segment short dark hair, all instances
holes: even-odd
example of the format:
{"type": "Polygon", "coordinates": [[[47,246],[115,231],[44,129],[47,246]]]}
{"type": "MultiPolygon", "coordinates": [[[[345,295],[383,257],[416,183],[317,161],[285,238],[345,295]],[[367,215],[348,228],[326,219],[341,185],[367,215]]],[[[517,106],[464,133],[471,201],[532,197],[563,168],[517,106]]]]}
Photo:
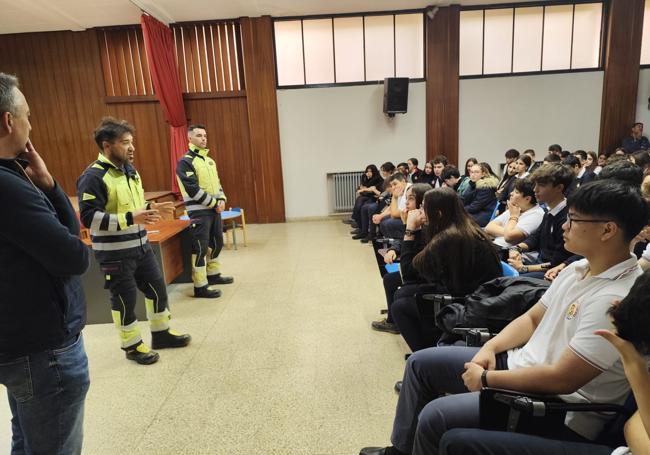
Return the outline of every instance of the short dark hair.
{"type": "Polygon", "coordinates": [[[639,125],[642,127],[645,125],[641,122],[635,122],[632,127],[633,128],[639,125]]]}
{"type": "Polygon", "coordinates": [[[444,181],[450,178],[460,178],[460,174],[459,170],[456,166],[450,165],[446,165],[443,170],[441,174],[441,179],[444,181]]]}
{"type": "Polygon", "coordinates": [[[560,152],[560,157],[563,159],[569,156],[571,156],[571,153],[568,151],[566,150],[564,150],[560,152]]]}
{"type": "Polygon", "coordinates": [[[516,190],[520,193],[525,197],[530,197],[532,205],[536,205],[537,203],[536,197],[534,191],[534,185],[533,181],[529,178],[515,178],[514,190],[516,190]]]}
{"type": "Polygon", "coordinates": [[[580,158],[584,161],[586,161],[587,157],[587,152],[586,152],[583,150],[578,150],[573,153],[574,156],[580,156],[580,158]]]}
{"type": "Polygon", "coordinates": [[[409,161],[411,161],[412,164],[417,167],[419,163],[418,159],[416,158],[409,158],[408,162],[409,161]]]}
{"type": "Polygon", "coordinates": [[[561,162],[561,158],[557,155],[553,153],[549,153],[544,159],[543,161],[546,162],[550,163],[557,162],[561,162]]]}
{"type": "Polygon", "coordinates": [[[562,164],[563,164],[570,167],[576,167],[576,166],[580,167],[580,163],[579,159],[575,156],[574,155],[570,155],[563,159],[562,164]]]}
{"type": "Polygon", "coordinates": [[[386,162],[381,165],[380,169],[385,172],[389,173],[393,173],[395,170],[395,165],[391,162],[386,162]]]}
{"type": "Polygon", "coordinates": [[[650,332],[648,328],[650,325],[650,272],[646,272],[637,278],[627,295],[622,299],[618,305],[611,306],[608,312],[616,329],[618,336],[632,343],[638,352],[642,355],[646,355],[650,353],[650,332]]]}
{"type": "Polygon", "coordinates": [[[438,155],[434,157],[432,161],[431,160],[432,165],[439,164],[443,164],[445,167],[448,163],[448,160],[446,156],[442,155],[438,155]]]}
{"type": "Polygon", "coordinates": [[[524,151],[523,154],[529,155],[533,157],[535,157],[535,150],[531,149],[528,149],[524,151]]]}
{"type": "Polygon", "coordinates": [[[574,177],[573,172],[565,166],[559,163],[546,163],[538,168],[532,175],[531,179],[533,183],[548,184],[555,186],[562,184],[565,191],[568,188],[574,177]]]}
{"type": "Polygon", "coordinates": [[[643,180],[643,171],[641,167],[625,159],[621,159],[604,166],[598,176],[599,180],[608,179],[612,179],[626,182],[639,188],[643,180]]]}
{"type": "Polygon", "coordinates": [[[121,138],[124,134],[129,133],[133,134],[135,132],[135,128],[125,120],[121,120],[111,117],[103,117],[99,125],[94,132],[94,139],[100,150],[103,150],[103,142],[107,142],[112,143],[121,138]]]}
{"type": "Polygon", "coordinates": [[[389,179],[389,183],[391,183],[394,181],[406,181],[406,177],[401,172],[397,172],[393,174],[392,174],[390,178],[389,179]]]}
{"type": "Polygon", "coordinates": [[[191,132],[195,129],[201,129],[206,130],[206,128],[204,125],[200,124],[192,124],[188,126],[188,133],[191,132]]]}
{"type": "Polygon", "coordinates": [[[642,168],[643,169],[650,167],[650,153],[647,152],[649,151],[643,150],[639,150],[631,155],[631,156],[634,160],[635,164],[642,168]]]}
{"type": "Polygon", "coordinates": [[[508,159],[515,159],[519,157],[520,155],[519,151],[515,149],[510,149],[505,152],[505,158],[508,159]]]}
{"type": "Polygon", "coordinates": [[[17,77],[15,76],[0,72],[0,114],[8,112],[14,115],[16,114],[16,94],[15,90],[19,88],[19,82],[17,77]]]}
{"type": "Polygon", "coordinates": [[[399,167],[406,167],[404,168],[408,167],[407,163],[403,162],[400,163],[396,166],[399,167]]]}
{"type": "Polygon", "coordinates": [[[581,186],[568,197],[567,206],[576,210],[582,214],[602,219],[608,219],[614,221],[622,231],[625,242],[629,242],[641,231],[648,221],[648,205],[641,195],[639,188],[615,179],[603,179],[590,182],[581,186]]]}
{"type": "Polygon", "coordinates": [[[556,153],[558,154],[562,152],[562,147],[558,144],[553,144],[548,147],[548,151],[551,152],[556,153]]]}

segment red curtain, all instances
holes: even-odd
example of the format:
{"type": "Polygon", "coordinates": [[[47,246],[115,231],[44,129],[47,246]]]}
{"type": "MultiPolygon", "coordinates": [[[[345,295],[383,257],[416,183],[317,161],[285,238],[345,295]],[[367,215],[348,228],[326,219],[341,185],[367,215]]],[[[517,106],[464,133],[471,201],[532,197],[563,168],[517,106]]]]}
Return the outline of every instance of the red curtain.
{"type": "Polygon", "coordinates": [[[175,172],[177,162],[187,149],[187,124],[182,95],[182,90],[178,75],[174,53],[174,41],[172,31],[162,23],[153,17],[142,13],[141,23],[146,51],[155,92],[159,100],[166,120],[170,126],[170,136],[171,188],[175,193],[179,193],[175,172]]]}

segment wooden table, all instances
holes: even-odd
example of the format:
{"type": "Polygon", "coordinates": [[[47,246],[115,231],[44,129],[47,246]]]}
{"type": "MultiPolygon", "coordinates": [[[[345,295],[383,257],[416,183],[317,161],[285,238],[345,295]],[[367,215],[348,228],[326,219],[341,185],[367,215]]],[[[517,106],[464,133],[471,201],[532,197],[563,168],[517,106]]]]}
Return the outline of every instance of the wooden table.
{"type": "MultiPolygon", "coordinates": [[[[145,226],[148,232],[148,239],[163,274],[166,284],[191,282],[191,237],[187,228],[190,222],[186,220],[163,220],[155,224],[145,226]]],[[[110,310],[110,296],[108,291],[104,289],[104,279],[93,253],[91,252],[90,267],[82,277],[82,281],[86,297],[88,313],[88,324],[112,322],[110,310]]],[[[146,316],[143,295],[139,290],[136,307],[136,315],[139,320],[146,320],[146,316]]],[[[90,239],[83,239],[84,243],[90,247],[91,243],[90,239]]]]}

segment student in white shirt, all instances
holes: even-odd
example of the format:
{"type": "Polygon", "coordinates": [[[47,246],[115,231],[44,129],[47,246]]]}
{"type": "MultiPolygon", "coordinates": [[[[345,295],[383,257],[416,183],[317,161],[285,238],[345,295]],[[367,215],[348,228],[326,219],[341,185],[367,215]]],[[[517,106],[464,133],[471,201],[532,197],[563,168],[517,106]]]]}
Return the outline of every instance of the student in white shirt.
{"type": "MultiPolygon", "coordinates": [[[[567,401],[622,403],[630,392],[618,351],[594,331],[611,327],[606,313],[613,302],[626,296],[635,280],[641,273],[634,256],[629,254],[629,244],[645,225],[648,217],[648,207],[637,188],[619,181],[603,180],[584,185],[568,199],[569,214],[563,226],[565,248],[586,258],[570,265],[558,276],[538,303],[510,324],[481,348],[459,347],[438,347],[417,351],[408,358],[393,427],[391,448],[364,448],[360,455],[438,454],[441,437],[451,428],[476,428],[479,423],[479,391],[483,386],[535,393],[560,395],[567,401]]],[[[604,415],[587,413],[569,413],[564,430],[557,435],[557,439],[586,442],[596,437],[609,417],[604,415]]]]}
{"type": "Polygon", "coordinates": [[[542,221],[544,214],[543,210],[537,203],[534,191],[534,185],[530,179],[516,179],[514,188],[511,194],[507,205],[508,209],[489,223],[485,228],[486,232],[495,238],[493,242],[501,247],[506,248],[513,246],[523,241],[538,229],[542,221]]]}

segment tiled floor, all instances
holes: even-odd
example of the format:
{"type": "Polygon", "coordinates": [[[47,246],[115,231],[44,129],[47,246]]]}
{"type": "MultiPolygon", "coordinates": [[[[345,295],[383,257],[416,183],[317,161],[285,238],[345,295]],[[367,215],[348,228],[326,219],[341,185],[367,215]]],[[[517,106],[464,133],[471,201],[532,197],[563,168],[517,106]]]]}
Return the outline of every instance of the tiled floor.
{"type": "MultiPolygon", "coordinates": [[[[191,285],[170,286],[174,327],[192,334],[194,342],[186,349],[161,351],[161,360],[153,366],[139,366],[124,359],[112,324],[87,326],[84,335],[90,362],[92,384],[86,404],[84,454],[341,454],[356,454],[363,445],[388,445],[396,399],[391,387],[403,372],[403,355],[408,349],[399,336],[375,332],[368,327],[386,301],[370,246],[349,239],[349,228],[338,220],[249,226],[249,247],[222,252],[223,273],[235,275],[235,284],[223,287],[224,295],[215,301],[190,299],[191,285]]],[[[0,403],[0,453],[8,453],[10,433],[8,407],[3,399],[0,403]]]]}

